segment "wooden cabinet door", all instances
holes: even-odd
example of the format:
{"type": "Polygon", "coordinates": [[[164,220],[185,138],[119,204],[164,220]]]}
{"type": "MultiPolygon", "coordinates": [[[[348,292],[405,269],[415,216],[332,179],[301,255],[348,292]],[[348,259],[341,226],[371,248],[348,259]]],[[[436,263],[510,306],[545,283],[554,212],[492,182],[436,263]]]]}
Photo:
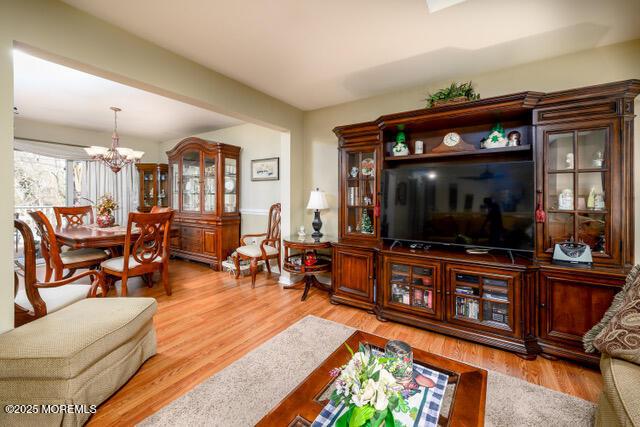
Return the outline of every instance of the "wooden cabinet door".
{"type": "Polygon", "coordinates": [[[373,303],[374,299],[374,252],[370,251],[350,248],[335,248],[334,252],[333,271],[334,271],[332,285],[334,294],[347,298],[359,300],[366,302],[373,303]]]}
{"type": "Polygon", "coordinates": [[[217,235],[216,230],[204,230],[203,234],[204,236],[204,253],[208,255],[217,256],[217,235]]]}
{"type": "Polygon", "coordinates": [[[203,253],[203,231],[201,228],[188,226],[183,226],[181,229],[181,249],[184,251],[199,253],[203,253]]]}
{"type": "Polygon", "coordinates": [[[540,275],[539,288],[539,305],[538,309],[539,327],[538,335],[541,340],[554,341],[565,346],[575,347],[581,352],[583,335],[600,321],[605,312],[609,307],[615,294],[620,290],[620,286],[606,279],[582,275],[577,270],[575,274],[567,273],[542,271],[540,275]]]}
{"type": "Polygon", "coordinates": [[[516,271],[500,270],[481,267],[450,264],[446,266],[446,291],[447,321],[509,336],[521,336],[522,307],[521,300],[521,273],[516,271]]]}
{"type": "Polygon", "coordinates": [[[440,262],[410,259],[399,256],[384,256],[382,282],[380,287],[383,307],[437,319],[442,319],[441,297],[440,262]]]}

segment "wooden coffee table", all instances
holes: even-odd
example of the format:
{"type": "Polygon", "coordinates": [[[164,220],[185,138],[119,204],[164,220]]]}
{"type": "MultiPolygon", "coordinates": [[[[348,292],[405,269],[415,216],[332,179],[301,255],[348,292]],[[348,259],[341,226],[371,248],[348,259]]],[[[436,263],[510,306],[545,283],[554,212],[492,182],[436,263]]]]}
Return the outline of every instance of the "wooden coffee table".
{"type": "MultiPolygon", "coordinates": [[[[413,349],[415,362],[448,375],[449,381],[438,425],[449,426],[483,426],[484,422],[487,381],[487,371],[418,349],[413,349]]],[[[270,412],[258,422],[257,426],[309,426],[328,402],[323,396],[334,380],[329,374],[330,369],[346,364],[351,356],[342,343],[330,356],[270,412]]],[[[357,331],[345,341],[352,349],[357,348],[359,343],[367,343],[374,347],[384,348],[387,339],[361,331],[357,331]]]]}

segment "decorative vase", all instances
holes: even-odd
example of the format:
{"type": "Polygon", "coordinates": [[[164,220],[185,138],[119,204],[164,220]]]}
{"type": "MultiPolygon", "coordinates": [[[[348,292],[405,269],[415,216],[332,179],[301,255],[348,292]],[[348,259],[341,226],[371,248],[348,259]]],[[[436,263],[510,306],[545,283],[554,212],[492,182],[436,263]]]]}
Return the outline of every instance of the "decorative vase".
{"type": "Polygon", "coordinates": [[[392,340],[387,342],[385,349],[385,356],[396,360],[392,374],[400,384],[405,384],[410,383],[413,379],[413,353],[410,345],[405,342],[397,340],[392,340]]]}
{"type": "Polygon", "coordinates": [[[113,214],[109,213],[108,214],[98,215],[96,218],[96,222],[99,227],[104,228],[113,226],[115,223],[115,218],[113,214]]]}

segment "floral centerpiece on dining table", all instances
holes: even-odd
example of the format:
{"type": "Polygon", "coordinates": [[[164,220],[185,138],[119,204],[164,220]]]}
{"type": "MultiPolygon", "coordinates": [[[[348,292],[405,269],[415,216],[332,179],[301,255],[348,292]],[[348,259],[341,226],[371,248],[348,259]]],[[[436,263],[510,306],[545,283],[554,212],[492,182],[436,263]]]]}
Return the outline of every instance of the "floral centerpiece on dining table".
{"type": "Polygon", "coordinates": [[[360,343],[358,352],[354,352],[347,346],[352,358],[347,364],[339,368],[335,368],[329,373],[336,378],[335,389],[330,398],[332,404],[336,406],[343,404],[348,408],[336,421],[335,426],[340,427],[379,427],[384,422],[384,427],[393,427],[397,425],[395,421],[394,412],[415,412],[409,406],[406,399],[410,393],[405,386],[399,383],[393,373],[397,367],[399,361],[392,357],[376,356],[369,347],[360,343]]]}
{"type": "Polygon", "coordinates": [[[113,213],[117,208],[118,210],[118,205],[114,199],[110,194],[104,194],[98,201],[96,205],[96,210],[97,214],[96,221],[99,227],[103,227],[104,228],[113,226],[115,223],[115,217],[113,213]]]}

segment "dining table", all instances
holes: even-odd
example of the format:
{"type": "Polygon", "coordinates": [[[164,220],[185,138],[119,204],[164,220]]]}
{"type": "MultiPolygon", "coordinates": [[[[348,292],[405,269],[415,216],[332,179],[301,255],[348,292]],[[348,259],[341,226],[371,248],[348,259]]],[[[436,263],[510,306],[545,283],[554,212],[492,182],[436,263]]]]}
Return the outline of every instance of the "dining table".
{"type": "MultiPolygon", "coordinates": [[[[54,229],[55,236],[59,244],[65,245],[74,249],[87,248],[118,248],[124,246],[126,238],[127,226],[115,226],[103,228],[99,227],[95,224],[89,224],[87,225],[71,225],[59,226],[54,229]]],[[[131,239],[133,242],[138,238],[140,233],[137,228],[132,228],[131,239]]]]}

